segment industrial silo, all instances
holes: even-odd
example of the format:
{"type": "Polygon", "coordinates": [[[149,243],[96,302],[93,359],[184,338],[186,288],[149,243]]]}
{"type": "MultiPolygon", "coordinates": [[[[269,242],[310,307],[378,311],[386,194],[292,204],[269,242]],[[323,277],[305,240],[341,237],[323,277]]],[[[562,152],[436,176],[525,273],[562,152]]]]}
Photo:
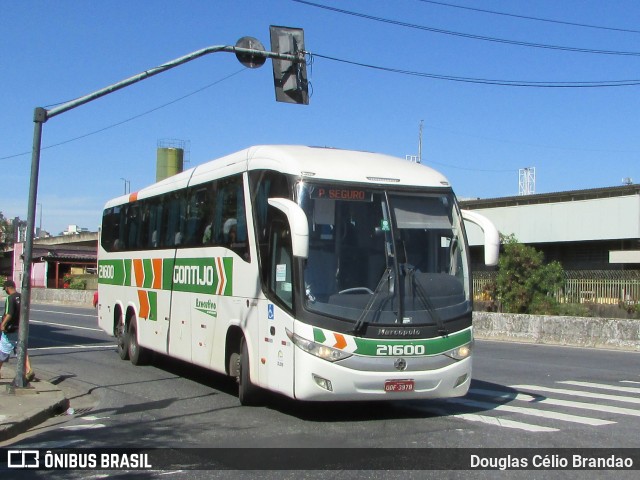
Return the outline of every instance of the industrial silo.
{"type": "Polygon", "coordinates": [[[183,171],[185,151],[185,142],[177,140],[164,140],[158,142],[157,153],[156,182],[174,175],[183,171]]]}

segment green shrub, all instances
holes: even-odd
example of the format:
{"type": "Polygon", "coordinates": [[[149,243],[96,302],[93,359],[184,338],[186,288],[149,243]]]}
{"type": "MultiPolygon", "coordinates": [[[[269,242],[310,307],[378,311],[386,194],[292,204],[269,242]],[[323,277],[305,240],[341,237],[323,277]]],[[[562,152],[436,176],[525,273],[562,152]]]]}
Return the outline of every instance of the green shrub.
{"type": "Polygon", "coordinates": [[[69,284],[69,288],[71,289],[80,290],[85,290],[86,288],[86,280],[81,279],[77,279],[73,278],[69,284]]]}
{"type": "Polygon", "coordinates": [[[552,314],[557,309],[558,303],[552,295],[563,285],[563,272],[561,264],[556,261],[545,264],[543,254],[532,247],[519,243],[514,235],[502,237],[503,251],[499,260],[496,282],[496,293],[498,297],[503,311],[512,313],[552,314]]]}
{"type": "Polygon", "coordinates": [[[578,317],[593,317],[593,312],[589,308],[585,306],[580,304],[570,303],[564,304],[558,304],[557,315],[565,316],[578,317]]]}

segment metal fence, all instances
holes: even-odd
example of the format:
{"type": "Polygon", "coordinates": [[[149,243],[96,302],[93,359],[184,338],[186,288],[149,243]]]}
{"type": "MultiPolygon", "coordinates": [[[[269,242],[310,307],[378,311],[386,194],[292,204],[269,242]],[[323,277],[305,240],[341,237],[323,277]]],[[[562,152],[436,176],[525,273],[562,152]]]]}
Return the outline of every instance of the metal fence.
{"type": "MultiPolygon", "coordinates": [[[[557,301],[564,303],[587,303],[617,305],[621,303],[630,304],[638,304],[640,300],[640,270],[611,271],[601,270],[586,270],[584,271],[564,271],[564,284],[555,294],[557,301]]],[[[473,284],[474,300],[481,301],[491,301],[491,286],[495,281],[498,272],[473,272],[473,284]]]]}

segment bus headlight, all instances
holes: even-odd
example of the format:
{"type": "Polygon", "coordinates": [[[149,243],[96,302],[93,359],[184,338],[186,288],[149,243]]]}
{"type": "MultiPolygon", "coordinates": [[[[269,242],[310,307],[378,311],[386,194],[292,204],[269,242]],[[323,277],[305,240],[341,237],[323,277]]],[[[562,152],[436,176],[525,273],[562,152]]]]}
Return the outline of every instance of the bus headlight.
{"type": "Polygon", "coordinates": [[[326,346],[304,338],[286,329],[286,334],[294,344],[306,352],[325,360],[333,362],[347,358],[353,355],[352,353],[326,346]]]}
{"type": "Polygon", "coordinates": [[[444,355],[456,360],[462,360],[470,356],[473,348],[473,342],[471,342],[451,350],[444,352],[444,355]]]}

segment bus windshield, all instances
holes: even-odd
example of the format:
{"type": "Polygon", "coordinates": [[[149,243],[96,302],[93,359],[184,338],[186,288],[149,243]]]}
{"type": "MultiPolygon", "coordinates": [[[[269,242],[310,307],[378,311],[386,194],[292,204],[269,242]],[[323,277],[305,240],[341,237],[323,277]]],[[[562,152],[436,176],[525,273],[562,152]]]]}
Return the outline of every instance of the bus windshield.
{"type": "Polygon", "coordinates": [[[298,200],[309,220],[309,252],[304,271],[304,307],[309,311],[353,322],[356,331],[370,324],[404,326],[435,325],[443,334],[447,333],[446,322],[468,314],[471,308],[468,263],[461,218],[453,193],[449,190],[442,192],[420,192],[326,184],[302,183],[299,190],[298,200]]]}

